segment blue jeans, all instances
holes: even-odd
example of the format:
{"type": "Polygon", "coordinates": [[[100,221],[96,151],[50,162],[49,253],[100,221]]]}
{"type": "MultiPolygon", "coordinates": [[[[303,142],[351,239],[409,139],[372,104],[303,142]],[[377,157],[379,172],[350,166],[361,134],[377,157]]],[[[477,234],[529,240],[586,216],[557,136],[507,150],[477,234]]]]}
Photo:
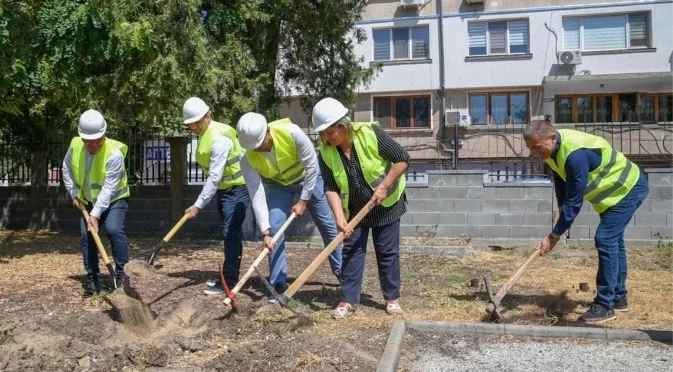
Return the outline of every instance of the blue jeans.
{"type": "Polygon", "coordinates": [[[246,185],[239,185],[226,190],[217,190],[217,202],[218,210],[222,219],[222,229],[225,259],[223,269],[226,283],[229,288],[233,288],[238,281],[239,276],[243,246],[242,242],[243,238],[243,225],[249,203],[249,197],[248,190],[246,185]]]}
{"type": "Polygon", "coordinates": [[[596,279],[597,292],[594,302],[612,310],[615,304],[623,300],[627,297],[626,283],[627,273],[627,257],[624,240],[624,232],[628,223],[649,193],[649,187],[645,175],[641,172],[639,180],[628,194],[618,203],[600,214],[600,221],[595,234],[595,244],[598,251],[599,264],[596,279]]]}
{"type": "MultiPolygon", "coordinates": [[[[128,261],[128,244],[125,229],[125,219],[128,208],[128,199],[121,199],[111,203],[107,209],[102,213],[99,219],[99,230],[102,231],[104,227],[111,244],[113,258],[115,262],[115,276],[119,277],[124,276],[124,266],[128,261]]],[[[87,230],[87,224],[82,216],[80,225],[81,231],[81,248],[84,266],[89,280],[101,281],[101,273],[99,267],[99,255],[98,250],[92,235],[87,230]]],[[[86,208],[89,213],[93,207],[93,203],[88,203],[86,208]]]]}
{"type": "MultiPolygon", "coordinates": [[[[269,212],[270,226],[270,232],[272,236],[281,228],[291,211],[295,195],[301,193],[303,186],[303,180],[290,186],[285,186],[264,179],[264,185],[269,212]]],[[[320,233],[326,247],[338,234],[330,208],[324,193],[324,183],[321,175],[319,175],[311,197],[307,204],[307,209],[320,233]]],[[[270,284],[281,290],[287,285],[287,269],[284,234],[277,241],[274,250],[269,254],[270,284]]],[[[342,246],[340,245],[330,254],[329,260],[332,272],[339,279],[341,274],[342,254],[342,246]]]]}
{"type": "MultiPolygon", "coordinates": [[[[385,301],[399,299],[401,282],[400,275],[400,253],[399,249],[400,235],[400,220],[386,226],[371,228],[376,257],[380,284],[385,301]]],[[[369,232],[369,228],[358,226],[354,230],[352,235],[344,242],[343,255],[342,290],[341,301],[354,305],[360,303],[361,290],[365,265],[366,250],[369,232]]]]}

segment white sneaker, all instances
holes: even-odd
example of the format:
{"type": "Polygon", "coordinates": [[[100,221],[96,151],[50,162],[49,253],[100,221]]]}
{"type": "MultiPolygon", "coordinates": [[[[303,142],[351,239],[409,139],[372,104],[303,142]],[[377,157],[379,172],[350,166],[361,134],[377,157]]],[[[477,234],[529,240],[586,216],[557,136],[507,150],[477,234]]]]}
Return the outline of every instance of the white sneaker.
{"type": "Polygon", "coordinates": [[[210,279],[206,281],[206,286],[209,287],[219,286],[220,284],[220,280],[218,279],[210,279]]]}
{"type": "Polygon", "coordinates": [[[225,292],[223,290],[220,286],[212,286],[203,291],[205,295],[219,295],[225,292]]]}

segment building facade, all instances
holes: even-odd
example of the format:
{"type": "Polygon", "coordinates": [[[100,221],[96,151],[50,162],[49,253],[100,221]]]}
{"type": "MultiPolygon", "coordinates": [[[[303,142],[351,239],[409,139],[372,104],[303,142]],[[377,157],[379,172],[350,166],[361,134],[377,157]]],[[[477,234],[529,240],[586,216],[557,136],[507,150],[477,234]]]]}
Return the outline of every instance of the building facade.
{"type": "MultiPolygon", "coordinates": [[[[501,180],[500,174],[531,175],[543,172],[540,165],[530,161],[521,134],[522,125],[548,114],[557,125],[574,128],[604,136],[616,147],[648,167],[671,163],[673,110],[673,0],[578,1],[540,0],[371,0],[357,25],[367,32],[367,40],[354,49],[367,64],[380,65],[382,69],[368,87],[360,87],[353,112],[355,120],[376,120],[407,148],[413,160],[412,171],[453,167],[456,161],[461,169],[486,169],[491,171],[491,181],[501,180]]],[[[290,100],[280,111],[306,127],[308,115],[300,110],[296,100],[290,100]]]]}

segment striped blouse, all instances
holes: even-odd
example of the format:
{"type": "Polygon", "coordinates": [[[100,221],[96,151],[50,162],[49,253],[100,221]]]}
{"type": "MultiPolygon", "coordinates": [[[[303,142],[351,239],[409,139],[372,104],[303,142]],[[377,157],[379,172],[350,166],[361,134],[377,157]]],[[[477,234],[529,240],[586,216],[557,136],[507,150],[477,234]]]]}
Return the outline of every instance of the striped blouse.
{"type": "MultiPolygon", "coordinates": [[[[351,218],[367,205],[373,195],[373,190],[368,186],[361,169],[354,145],[351,150],[351,159],[347,158],[339,146],[337,147],[343,166],[348,172],[350,196],[348,206],[351,218]]],[[[389,208],[382,205],[375,206],[360,223],[359,226],[369,228],[386,226],[398,221],[406,211],[406,194],[403,193],[401,199],[389,208]]],[[[403,161],[408,164],[410,160],[408,152],[387,133],[379,127],[374,125],[373,129],[377,138],[379,155],[394,164],[403,161]]],[[[321,156],[319,156],[319,163],[325,186],[325,191],[341,192],[329,167],[325,163],[321,156]]]]}

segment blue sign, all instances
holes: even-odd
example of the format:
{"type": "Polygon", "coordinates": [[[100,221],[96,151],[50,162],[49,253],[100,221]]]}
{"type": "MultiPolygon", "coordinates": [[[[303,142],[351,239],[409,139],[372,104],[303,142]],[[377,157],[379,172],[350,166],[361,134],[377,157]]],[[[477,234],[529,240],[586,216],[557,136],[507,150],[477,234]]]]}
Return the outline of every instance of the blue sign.
{"type": "Polygon", "coordinates": [[[467,120],[467,115],[463,114],[462,116],[461,114],[461,120],[467,120]]]}
{"type": "Polygon", "coordinates": [[[170,160],[170,146],[148,146],[146,149],[146,160],[170,160]]]}

